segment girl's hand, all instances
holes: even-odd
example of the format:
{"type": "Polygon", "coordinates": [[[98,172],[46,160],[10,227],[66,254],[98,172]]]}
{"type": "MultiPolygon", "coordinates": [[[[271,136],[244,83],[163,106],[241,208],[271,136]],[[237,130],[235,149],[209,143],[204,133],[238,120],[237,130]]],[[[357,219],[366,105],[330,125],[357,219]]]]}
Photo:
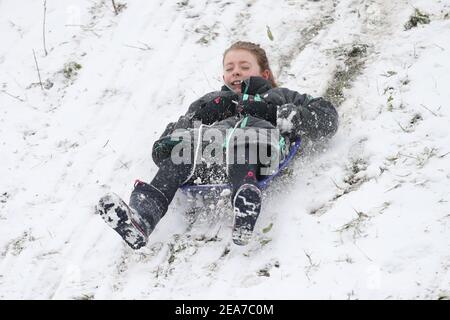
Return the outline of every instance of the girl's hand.
{"type": "Polygon", "coordinates": [[[204,124],[208,125],[213,123],[217,121],[221,121],[236,114],[236,107],[237,101],[234,100],[233,97],[227,97],[219,96],[208,102],[200,109],[195,113],[193,118],[199,120],[204,124]]]}
{"type": "Polygon", "coordinates": [[[262,119],[266,120],[270,122],[276,126],[276,118],[277,108],[275,105],[269,104],[263,101],[256,101],[248,100],[243,104],[242,109],[240,113],[244,115],[250,115],[262,119]]]}

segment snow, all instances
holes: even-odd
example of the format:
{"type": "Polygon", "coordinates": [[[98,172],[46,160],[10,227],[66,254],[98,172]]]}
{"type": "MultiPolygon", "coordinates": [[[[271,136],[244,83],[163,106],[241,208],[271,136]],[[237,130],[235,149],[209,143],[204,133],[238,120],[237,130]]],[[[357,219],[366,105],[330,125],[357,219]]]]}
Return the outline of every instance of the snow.
{"type": "Polygon", "coordinates": [[[2,0],[0,4],[0,178],[0,299],[220,299],[448,299],[450,295],[450,240],[448,236],[450,221],[449,103],[450,99],[450,0],[385,0],[287,0],[276,2],[266,0],[230,1],[126,1],[126,7],[116,17],[109,0],[47,1],[45,36],[47,56],[43,44],[43,2],[2,0]],[[135,179],[150,180],[157,168],[151,159],[151,147],[169,121],[175,121],[197,97],[221,87],[221,54],[234,41],[242,39],[260,43],[267,51],[275,75],[280,85],[319,97],[337,87],[341,128],[330,143],[307,147],[288,173],[276,181],[266,194],[253,239],[246,248],[234,246],[231,240],[232,212],[217,214],[218,219],[189,227],[183,215],[187,200],[180,193],[152,235],[148,247],[134,253],[93,211],[95,203],[110,190],[128,199],[135,179]],[[403,27],[416,8],[429,15],[432,22],[407,30],[403,27]],[[43,83],[54,85],[42,91],[33,55],[34,49],[43,83]],[[357,44],[367,49],[350,60],[348,54],[357,44]],[[76,72],[62,71],[70,62],[82,66],[76,72]],[[266,26],[270,27],[274,40],[268,39],[266,26]]]}
{"type": "MultiPolygon", "coordinates": [[[[277,121],[277,129],[278,127],[281,133],[289,132],[291,131],[293,127],[293,123],[292,120],[296,113],[295,111],[291,111],[289,115],[285,118],[278,118],[277,121]]],[[[281,106],[281,110],[283,109],[283,106],[281,106]]],[[[280,112],[280,111],[278,111],[278,116],[280,112]]]]}

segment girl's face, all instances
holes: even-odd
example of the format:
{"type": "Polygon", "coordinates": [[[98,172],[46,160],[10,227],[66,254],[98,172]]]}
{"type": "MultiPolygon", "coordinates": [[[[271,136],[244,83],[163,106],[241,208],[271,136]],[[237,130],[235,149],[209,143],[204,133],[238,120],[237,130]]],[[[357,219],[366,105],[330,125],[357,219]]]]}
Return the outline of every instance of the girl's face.
{"type": "Polygon", "coordinates": [[[229,51],[225,56],[224,60],[224,64],[223,79],[225,84],[236,92],[241,94],[241,82],[246,79],[252,76],[258,76],[268,80],[270,75],[270,70],[264,70],[263,72],[258,64],[256,57],[253,54],[246,50],[242,49],[235,49],[229,51]]]}

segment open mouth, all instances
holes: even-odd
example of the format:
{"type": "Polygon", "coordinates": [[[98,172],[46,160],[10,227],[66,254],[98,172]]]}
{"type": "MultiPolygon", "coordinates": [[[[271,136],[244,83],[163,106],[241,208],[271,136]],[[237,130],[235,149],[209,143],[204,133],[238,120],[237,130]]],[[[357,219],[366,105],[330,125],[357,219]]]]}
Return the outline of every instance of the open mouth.
{"type": "Polygon", "coordinates": [[[239,85],[240,86],[242,82],[242,80],[234,80],[236,81],[232,81],[231,84],[232,86],[236,86],[239,85]]]}

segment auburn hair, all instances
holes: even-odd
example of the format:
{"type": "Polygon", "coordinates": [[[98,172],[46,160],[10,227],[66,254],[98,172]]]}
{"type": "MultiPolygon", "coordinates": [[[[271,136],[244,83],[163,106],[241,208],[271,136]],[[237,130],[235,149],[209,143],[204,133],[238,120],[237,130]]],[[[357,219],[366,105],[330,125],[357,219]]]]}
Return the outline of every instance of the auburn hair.
{"type": "Polygon", "coordinates": [[[225,51],[223,55],[223,59],[222,63],[224,63],[225,57],[228,52],[234,50],[245,50],[249,52],[255,56],[257,60],[259,66],[262,71],[269,70],[269,79],[268,79],[273,87],[277,87],[277,85],[273,75],[273,73],[269,65],[269,62],[265,50],[261,48],[259,44],[257,44],[250,42],[242,41],[238,41],[233,44],[227,49],[225,51]]]}

